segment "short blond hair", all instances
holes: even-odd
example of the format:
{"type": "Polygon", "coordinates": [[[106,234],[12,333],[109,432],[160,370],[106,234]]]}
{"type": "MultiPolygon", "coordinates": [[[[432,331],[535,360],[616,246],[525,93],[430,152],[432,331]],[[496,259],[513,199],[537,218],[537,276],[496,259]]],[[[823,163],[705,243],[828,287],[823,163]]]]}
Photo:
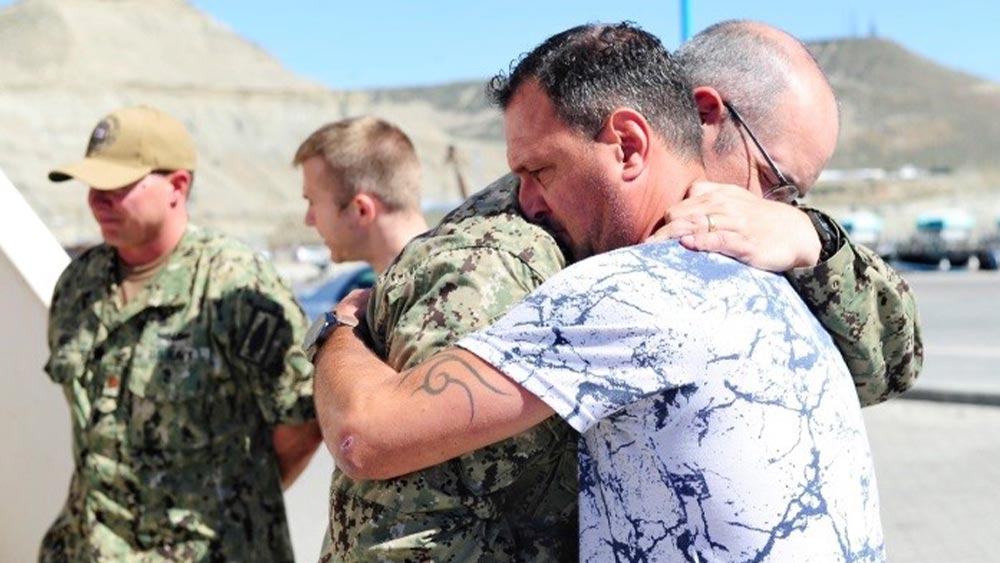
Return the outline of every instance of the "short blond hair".
{"type": "Polygon", "coordinates": [[[369,116],[361,116],[326,124],[311,134],[299,147],[293,159],[293,165],[300,166],[308,159],[318,156],[323,159],[331,176],[342,188],[336,196],[340,205],[346,205],[357,193],[368,193],[377,197],[389,211],[420,210],[420,167],[413,144],[407,135],[396,126],[381,119],[369,116]]]}

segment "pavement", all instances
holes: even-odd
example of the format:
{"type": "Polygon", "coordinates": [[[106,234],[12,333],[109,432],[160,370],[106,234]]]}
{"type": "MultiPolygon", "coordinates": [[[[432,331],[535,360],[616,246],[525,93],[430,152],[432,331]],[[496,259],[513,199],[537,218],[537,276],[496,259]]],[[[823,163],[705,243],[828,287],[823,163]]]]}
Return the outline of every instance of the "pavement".
{"type": "Polygon", "coordinates": [[[881,501],[883,523],[889,561],[899,563],[986,563],[1000,561],[1000,486],[1000,406],[906,400],[896,400],[864,410],[875,462],[881,501]]]}
{"type": "Polygon", "coordinates": [[[925,349],[925,365],[915,387],[898,399],[864,411],[879,482],[883,521],[889,561],[907,563],[983,563],[1000,561],[1000,438],[1000,274],[990,272],[908,272],[903,274],[916,295],[925,349]]]}
{"type": "Polygon", "coordinates": [[[903,276],[914,292],[921,322],[925,354],[924,368],[916,384],[904,397],[951,402],[1000,405],[1000,272],[961,271],[957,272],[904,272],[903,276]]]}

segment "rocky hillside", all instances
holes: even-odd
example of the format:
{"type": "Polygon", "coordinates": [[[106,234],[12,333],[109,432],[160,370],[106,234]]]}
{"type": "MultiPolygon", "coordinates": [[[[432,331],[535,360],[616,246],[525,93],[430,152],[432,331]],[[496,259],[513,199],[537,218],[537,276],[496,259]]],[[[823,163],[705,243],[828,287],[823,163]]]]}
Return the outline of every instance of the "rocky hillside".
{"type": "Polygon", "coordinates": [[[897,168],[908,163],[927,168],[951,168],[995,166],[1000,145],[1000,85],[949,69],[919,56],[890,41],[879,39],[854,39],[812,43],[810,48],[828,75],[842,104],[842,129],[840,142],[831,167],[838,168],[882,167],[897,168]]]}
{"type": "MultiPolygon", "coordinates": [[[[288,71],[271,56],[183,0],[22,0],[0,13],[0,166],[66,245],[96,240],[97,233],[85,205],[82,185],[49,183],[45,173],[54,166],[81,157],[92,126],[106,113],[125,104],[149,103],[176,115],[194,132],[200,155],[192,212],[196,220],[228,231],[260,246],[317,239],[301,225],[300,178],[289,162],[300,140],[322,123],[367,112],[398,123],[413,137],[425,170],[425,202],[439,207],[459,199],[456,165],[474,189],[506,170],[500,116],[486,103],[482,82],[469,82],[432,87],[338,93],[288,71]]],[[[832,168],[895,167],[910,163],[926,168],[973,169],[992,165],[1000,140],[1000,86],[936,65],[891,42],[874,38],[820,42],[810,45],[839,94],[843,109],[842,137],[832,168]]]]}
{"type": "Polygon", "coordinates": [[[103,115],[123,105],[144,103],[157,106],[177,116],[190,128],[198,144],[199,162],[193,194],[193,215],[197,221],[229,231],[259,246],[297,240],[317,240],[302,224],[303,209],[299,173],[289,164],[297,146],[311,131],[326,122],[361,113],[374,113],[399,124],[414,138],[425,169],[427,202],[458,200],[454,166],[446,160],[449,144],[457,147],[456,156],[470,184],[481,185],[504,170],[502,144],[497,138],[487,142],[460,134],[464,123],[482,120],[457,108],[449,113],[420,98],[402,99],[395,94],[339,93],[289,72],[275,59],[183,0],[24,0],[0,11],[0,152],[0,166],[66,245],[96,240],[97,232],[86,208],[83,187],[75,183],[51,184],[45,175],[53,166],[82,157],[92,127],[103,115]]]}

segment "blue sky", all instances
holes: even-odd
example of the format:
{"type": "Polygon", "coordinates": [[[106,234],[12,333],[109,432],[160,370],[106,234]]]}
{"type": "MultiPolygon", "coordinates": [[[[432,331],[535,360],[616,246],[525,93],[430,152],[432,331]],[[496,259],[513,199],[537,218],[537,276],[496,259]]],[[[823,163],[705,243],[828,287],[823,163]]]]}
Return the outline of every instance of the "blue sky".
{"type": "MultiPolygon", "coordinates": [[[[679,0],[618,2],[607,0],[550,1],[546,0],[375,0],[363,1],[323,0],[192,0],[194,4],[280,59],[288,68],[339,89],[352,89],[431,84],[467,79],[484,79],[508,65],[510,60],[555,32],[583,22],[631,20],[659,36],[670,49],[679,45],[679,0]]],[[[694,32],[720,20],[736,18],[758,19],[783,28],[805,40],[866,35],[873,31],[933,60],[1000,83],[1000,46],[995,25],[1000,19],[1000,3],[995,0],[954,0],[932,4],[918,0],[690,0],[694,32]]],[[[11,4],[10,0],[0,0],[0,6],[11,4]]]]}
{"type": "MultiPolygon", "coordinates": [[[[194,4],[276,56],[291,69],[341,89],[429,84],[488,77],[551,34],[581,22],[631,20],[661,37],[667,46],[674,49],[680,42],[679,0],[624,2],[601,0],[550,1],[510,0],[504,2],[471,0],[351,1],[288,0],[281,2],[246,0],[194,0],[194,4]]],[[[1000,46],[995,25],[1000,19],[1000,1],[956,0],[932,4],[914,0],[813,0],[690,0],[694,32],[722,19],[755,18],[781,27],[805,40],[864,35],[874,32],[938,62],[1000,83],[1000,46]]]]}

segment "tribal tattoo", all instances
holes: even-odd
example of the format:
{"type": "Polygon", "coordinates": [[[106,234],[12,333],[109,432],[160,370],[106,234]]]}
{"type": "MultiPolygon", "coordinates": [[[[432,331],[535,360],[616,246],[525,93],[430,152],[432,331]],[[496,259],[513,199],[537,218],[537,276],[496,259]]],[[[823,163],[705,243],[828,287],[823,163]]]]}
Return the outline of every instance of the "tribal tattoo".
{"type": "MultiPolygon", "coordinates": [[[[494,394],[507,396],[508,394],[490,384],[482,374],[472,365],[456,354],[448,353],[442,353],[440,358],[428,366],[423,372],[423,381],[418,388],[412,392],[411,396],[419,392],[424,392],[430,395],[439,395],[445,392],[449,387],[458,387],[464,392],[468,400],[470,409],[470,422],[475,418],[475,403],[470,385],[477,383],[494,394]]],[[[412,370],[402,378],[399,384],[401,387],[408,377],[419,370],[412,370]]]]}

